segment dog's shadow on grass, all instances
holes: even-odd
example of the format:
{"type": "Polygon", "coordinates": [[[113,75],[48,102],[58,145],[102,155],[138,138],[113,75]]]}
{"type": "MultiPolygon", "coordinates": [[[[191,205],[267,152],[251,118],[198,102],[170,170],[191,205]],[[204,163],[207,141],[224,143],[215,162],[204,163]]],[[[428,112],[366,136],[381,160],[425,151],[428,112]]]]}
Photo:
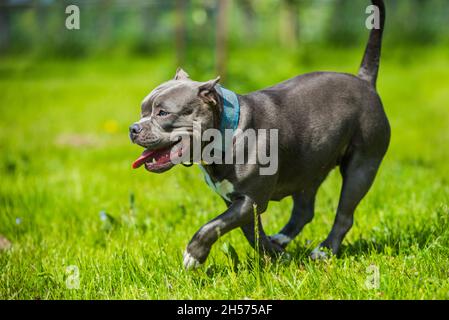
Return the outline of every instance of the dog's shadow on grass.
{"type": "MultiPolygon", "coordinates": [[[[387,256],[395,256],[403,253],[408,254],[425,248],[435,241],[437,241],[439,237],[449,225],[447,219],[438,219],[437,228],[434,224],[418,225],[411,225],[401,226],[397,225],[393,227],[385,228],[381,231],[379,230],[371,232],[367,238],[361,238],[349,243],[344,243],[341,248],[337,258],[354,257],[360,257],[375,254],[383,254],[387,256]]],[[[300,263],[307,263],[313,248],[306,246],[298,245],[291,250],[287,250],[294,260],[300,263]]]]}

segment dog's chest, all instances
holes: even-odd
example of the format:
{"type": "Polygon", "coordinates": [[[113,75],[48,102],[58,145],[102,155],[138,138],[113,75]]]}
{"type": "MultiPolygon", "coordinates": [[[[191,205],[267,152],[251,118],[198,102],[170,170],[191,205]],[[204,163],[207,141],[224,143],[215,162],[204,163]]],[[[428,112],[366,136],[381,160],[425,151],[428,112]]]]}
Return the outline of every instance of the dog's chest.
{"type": "Polygon", "coordinates": [[[225,179],[224,180],[215,182],[211,177],[204,167],[200,165],[201,166],[199,166],[203,173],[205,178],[206,183],[210,186],[209,187],[222,197],[224,199],[230,202],[230,194],[235,191],[234,190],[234,186],[229,180],[225,179]]]}

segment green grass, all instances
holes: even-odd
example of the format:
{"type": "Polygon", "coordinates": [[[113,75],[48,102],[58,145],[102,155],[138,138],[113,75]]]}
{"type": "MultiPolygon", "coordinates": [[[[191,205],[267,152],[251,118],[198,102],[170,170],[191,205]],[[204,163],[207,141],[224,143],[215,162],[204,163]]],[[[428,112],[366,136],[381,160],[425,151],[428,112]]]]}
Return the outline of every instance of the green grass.
{"type": "MultiPolygon", "coordinates": [[[[389,50],[384,51],[379,87],[392,127],[392,142],[373,188],[358,208],[354,227],[345,239],[341,255],[328,261],[314,262],[307,259],[311,249],[327,236],[334,218],[341,182],[337,171],[332,172],[318,194],[315,219],[288,248],[292,261],[255,263],[255,254],[238,229],[223,236],[214,246],[204,268],[186,273],[182,267],[182,253],[187,243],[200,226],[223,211],[225,207],[220,198],[207,187],[198,168],[176,167],[164,175],[153,175],[141,170],[131,170],[131,163],[142,151],[128,140],[126,127],[138,117],[140,100],[157,84],[173,75],[172,57],[129,59],[38,62],[23,58],[3,58],[0,64],[0,234],[13,243],[10,250],[0,250],[0,299],[243,299],[449,299],[449,63],[447,49],[416,49],[412,51],[389,50]],[[66,267],[76,265],[80,274],[80,289],[68,289],[66,267]],[[368,290],[365,285],[371,264],[379,268],[380,288],[368,290]],[[237,251],[238,261],[228,253],[231,246],[237,251]],[[99,217],[102,210],[109,215],[105,222],[99,217]]],[[[319,50],[290,54],[274,50],[233,52],[227,86],[242,93],[270,85],[299,73],[315,70],[355,71],[362,55],[360,50],[319,50]]],[[[290,198],[278,203],[272,203],[262,219],[267,233],[277,232],[288,219],[291,206],[290,198]]],[[[206,80],[213,77],[213,73],[186,68],[195,79],[206,80]]]]}

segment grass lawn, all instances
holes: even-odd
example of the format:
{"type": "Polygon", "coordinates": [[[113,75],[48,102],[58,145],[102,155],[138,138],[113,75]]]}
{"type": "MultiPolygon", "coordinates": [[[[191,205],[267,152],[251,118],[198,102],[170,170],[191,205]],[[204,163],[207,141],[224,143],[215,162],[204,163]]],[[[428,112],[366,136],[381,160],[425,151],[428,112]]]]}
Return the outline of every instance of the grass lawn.
{"type": "MultiPolygon", "coordinates": [[[[332,172],[318,194],[315,218],[288,248],[291,261],[255,263],[255,254],[239,230],[231,231],[215,244],[205,265],[201,270],[185,272],[182,267],[182,253],[187,243],[200,226],[223,211],[226,205],[207,187],[198,168],[177,167],[162,175],[149,174],[144,170],[131,170],[131,163],[142,150],[130,143],[127,134],[129,124],[138,118],[140,101],[156,85],[174,75],[173,57],[159,56],[148,58],[37,62],[24,58],[1,58],[0,70],[0,235],[11,242],[11,249],[0,249],[0,299],[369,299],[449,299],[449,50],[440,48],[390,51],[385,48],[379,83],[379,90],[392,126],[392,141],[373,188],[358,208],[354,226],[346,238],[340,256],[326,261],[315,262],[308,259],[309,251],[327,236],[335,215],[341,181],[337,171],[332,172]],[[364,283],[376,274],[377,269],[379,273],[379,288],[370,288],[364,283]],[[72,287],[76,271],[79,275],[79,289],[72,287]],[[233,247],[239,257],[229,254],[233,247]]],[[[318,50],[292,55],[273,48],[268,51],[232,51],[227,86],[240,93],[256,90],[301,73],[316,70],[356,72],[362,50],[318,50]]],[[[291,207],[290,198],[272,204],[263,216],[264,226],[268,234],[277,232],[287,221],[291,207]]],[[[186,67],[194,79],[207,80],[215,75],[210,73],[186,67]]]]}

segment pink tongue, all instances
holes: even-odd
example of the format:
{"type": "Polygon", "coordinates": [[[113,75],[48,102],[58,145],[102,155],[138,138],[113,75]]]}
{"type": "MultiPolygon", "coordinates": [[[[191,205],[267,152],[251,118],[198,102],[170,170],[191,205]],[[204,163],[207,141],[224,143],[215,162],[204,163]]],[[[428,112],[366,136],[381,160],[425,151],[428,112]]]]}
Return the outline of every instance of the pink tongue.
{"type": "Polygon", "coordinates": [[[146,161],[146,160],[152,156],[155,152],[154,150],[145,150],[140,157],[133,162],[132,167],[134,169],[136,169],[143,165],[146,161]]]}

